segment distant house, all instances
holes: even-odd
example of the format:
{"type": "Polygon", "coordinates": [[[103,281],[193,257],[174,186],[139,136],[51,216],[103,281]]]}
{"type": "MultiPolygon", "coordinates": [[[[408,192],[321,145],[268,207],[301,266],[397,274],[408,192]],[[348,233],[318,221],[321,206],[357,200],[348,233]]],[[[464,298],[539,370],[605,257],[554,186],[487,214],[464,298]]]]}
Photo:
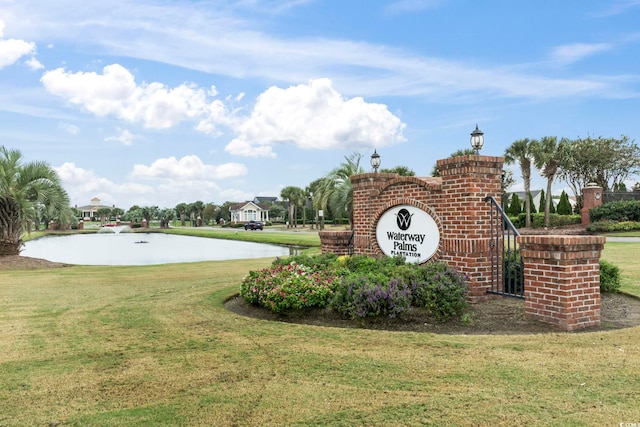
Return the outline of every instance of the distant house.
{"type": "Polygon", "coordinates": [[[91,199],[91,200],[89,205],[82,206],[76,207],[81,213],[81,219],[85,221],[95,221],[97,210],[104,208],[111,209],[115,208],[115,205],[111,206],[103,205],[99,198],[95,197],[91,199]]]}
{"type": "MultiPolygon", "coordinates": [[[[530,191],[533,201],[533,205],[537,211],[540,205],[540,201],[542,190],[532,190],[530,191]]],[[[502,202],[510,203],[511,201],[512,194],[516,194],[521,201],[523,205],[523,211],[524,209],[524,201],[526,197],[526,193],[523,191],[519,191],[517,192],[507,193],[508,199],[502,202]]]]}
{"type": "Polygon", "coordinates": [[[269,221],[269,211],[270,203],[257,203],[254,201],[249,201],[240,203],[230,206],[229,209],[232,223],[245,222],[251,220],[269,221]]]}

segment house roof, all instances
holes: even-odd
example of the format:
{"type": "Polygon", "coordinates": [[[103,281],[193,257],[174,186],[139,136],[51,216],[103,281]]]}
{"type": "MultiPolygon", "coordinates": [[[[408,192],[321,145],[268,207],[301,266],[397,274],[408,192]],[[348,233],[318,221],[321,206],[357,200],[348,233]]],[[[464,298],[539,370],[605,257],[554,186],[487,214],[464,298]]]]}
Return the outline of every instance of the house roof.
{"type": "Polygon", "coordinates": [[[266,203],[272,203],[277,201],[277,197],[257,196],[253,199],[253,201],[259,203],[257,204],[266,203]]]}
{"type": "Polygon", "coordinates": [[[229,209],[231,211],[235,211],[242,210],[249,205],[252,205],[263,210],[268,210],[269,208],[269,204],[263,203],[256,203],[252,201],[245,201],[247,202],[238,203],[230,206],[229,209]]]}

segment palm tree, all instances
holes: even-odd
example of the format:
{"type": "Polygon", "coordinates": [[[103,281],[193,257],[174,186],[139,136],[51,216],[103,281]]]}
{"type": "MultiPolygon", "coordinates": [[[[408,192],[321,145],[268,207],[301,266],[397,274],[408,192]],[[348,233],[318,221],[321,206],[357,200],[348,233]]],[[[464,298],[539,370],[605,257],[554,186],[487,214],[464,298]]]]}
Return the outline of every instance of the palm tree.
{"type": "Polygon", "coordinates": [[[557,173],[560,166],[560,152],[556,136],[545,136],[541,140],[532,142],[531,150],[534,158],[535,166],[541,171],[541,175],[547,179],[547,187],[544,214],[544,227],[549,227],[550,209],[550,205],[552,201],[551,190],[552,183],[557,173]]]}
{"type": "Polygon", "coordinates": [[[304,200],[304,190],[298,187],[292,186],[288,186],[281,190],[281,194],[280,195],[283,201],[288,201],[289,219],[287,227],[288,228],[295,226],[297,227],[297,207],[300,206],[302,200],[304,200]]]}
{"type": "Polygon", "coordinates": [[[67,220],[70,212],[68,196],[60,184],[60,179],[54,169],[44,162],[33,162],[22,164],[22,156],[20,151],[0,146],[0,255],[18,255],[22,247],[21,237],[25,226],[35,219],[41,206],[45,206],[52,219],[57,219],[61,222],[67,220]]]}
{"type": "Polygon", "coordinates": [[[359,153],[355,153],[345,157],[345,162],[338,167],[332,170],[321,182],[318,189],[318,196],[314,195],[314,200],[316,204],[315,208],[325,210],[329,208],[335,218],[341,218],[346,214],[348,215],[350,227],[353,228],[353,192],[350,178],[351,176],[364,173],[364,169],[360,165],[360,161],[363,156],[359,153]]]}
{"type": "Polygon", "coordinates": [[[525,197],[525,210],[526,214],[525,221],[525,227],[531,227],[531,221],[530,185],[531,181],[531,165],[533,156],[532,149],[533,142],[528,139],[522,139],[514,142],[507,148],[504,154],[506,164],[512,164],[518,161],[524,183],[525,197]]]}

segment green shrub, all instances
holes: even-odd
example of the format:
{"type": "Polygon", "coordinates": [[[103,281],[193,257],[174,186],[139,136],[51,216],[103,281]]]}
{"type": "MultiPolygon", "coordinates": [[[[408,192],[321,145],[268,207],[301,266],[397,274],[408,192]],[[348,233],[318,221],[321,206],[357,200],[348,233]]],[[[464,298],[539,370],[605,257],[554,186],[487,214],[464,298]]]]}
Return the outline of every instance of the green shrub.
{"type": "MultiPolygon", "coordinates": [[[[559,227],[581,223],[581,215],[562,215],[551,213],[549,217],[549,227],[559,227]]],[[[538,213],[532,215],[532,227],[544,227],[544,213],[538,213]]]]}
{"type": "Polygon", "coordinates": [[[615,293],[619,292],[621,286],[620,277],[620,268],[609,262],[604,260],[600,260],[600,288],[601,292],[608,293],[615,293]]]}
{"type": "Polygon", "coordinates": [[[611,221],[624,222],[629,221],[640,222],[640,201],[636,200],[626,200],[607,203],[594,208],[589,211],[590,218],[592,223],[603,221],[611,221]]]}
{"type": "Polygon", "coordinates": [[[411,286],[413,291],[414,299],[414,305],[427,308],[432,315],[442,320],[446,320],[452,317],[462,314],[467,305],[467,301],[468,287],[466,277],[446,264],[441,262],[427,264],[418,271],[411,286]]]}
{"type": "Polygon", "coordinates": [[[640,230],[640,222],[632,221],[625,221],[621,222],[613,221],[600,221],[590,224],[586,227],[587,231],[594,232],[606,232],[625,231],[629,231],[640,230]]]}

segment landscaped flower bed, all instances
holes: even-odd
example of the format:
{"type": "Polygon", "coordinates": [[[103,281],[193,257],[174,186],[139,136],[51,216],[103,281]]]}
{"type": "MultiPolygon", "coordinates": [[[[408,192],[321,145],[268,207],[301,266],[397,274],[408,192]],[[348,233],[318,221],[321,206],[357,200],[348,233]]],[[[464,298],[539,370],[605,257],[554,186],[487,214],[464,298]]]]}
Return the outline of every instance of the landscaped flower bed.
{"type": "Polygon", "coordinates": [[[466,306],[468,287],[464,276],[442,262],[419,265],[405,262],[403,258],[375,258],[363,255],[337,257],[332,254],[313,256],[296,256],[284,259],[277,259],[270,268],[251,272],[242,282],[240,295],[249,303],[264,307],[275,313],[288,313],[306,308],[330,308],[353,319],[380,316],[394,317],[399,316],[417,306],[426,308],[434,316],[442,320],[461,315],[466,306]]]}

